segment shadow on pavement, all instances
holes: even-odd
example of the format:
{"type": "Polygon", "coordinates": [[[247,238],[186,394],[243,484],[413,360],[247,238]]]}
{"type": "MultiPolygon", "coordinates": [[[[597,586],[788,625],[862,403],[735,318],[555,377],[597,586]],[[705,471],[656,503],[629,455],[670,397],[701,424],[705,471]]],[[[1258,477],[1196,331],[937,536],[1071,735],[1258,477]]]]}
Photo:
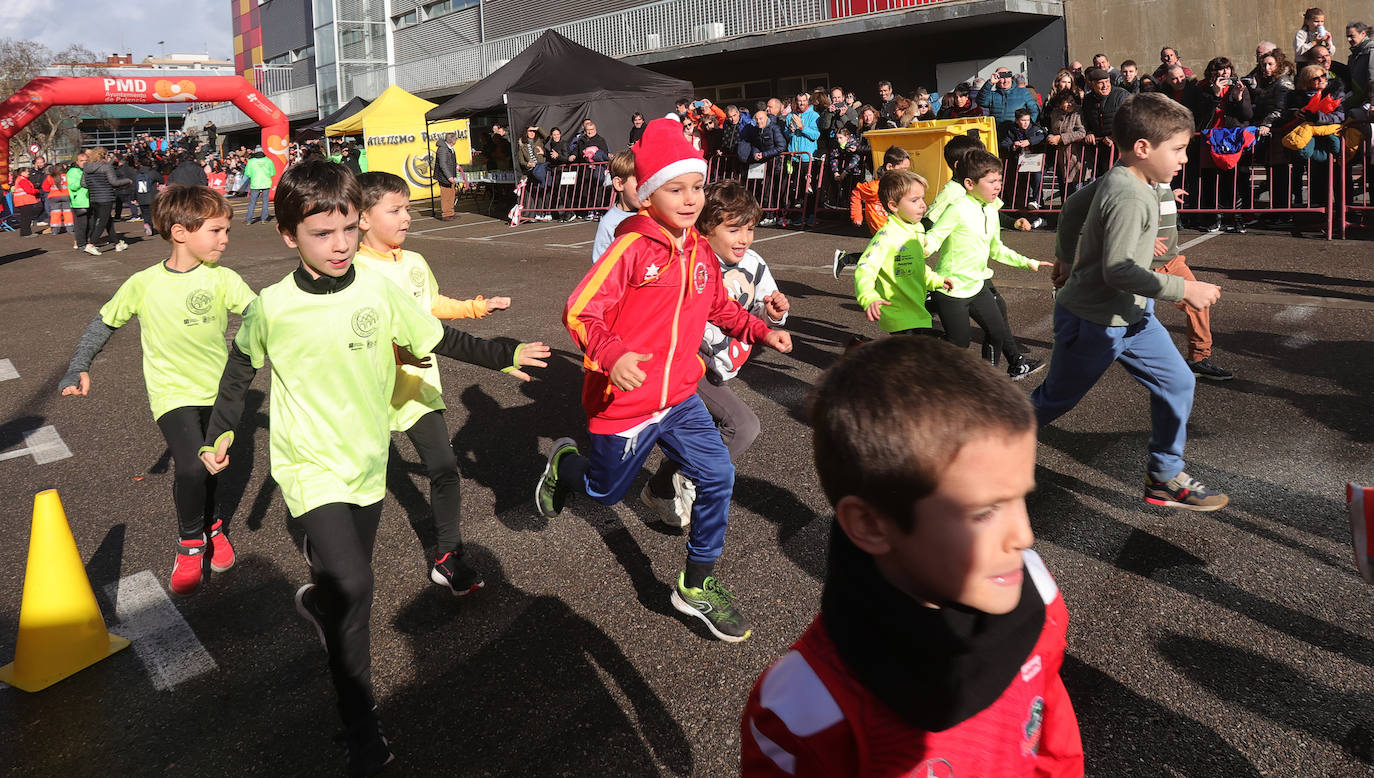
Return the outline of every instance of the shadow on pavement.
{"type": "Polygon", "coordinates": [[[1226,776],[1232,778],[1258,777],[1262,774],[1239,752],[1213,730],[1138,694],[1108,675],[1067,654],[1060,672],[1078,717],[1089,773],[1095,776],[1179,775],[1188,776],[1226,776]]]}
{"type": "Polygon", "coordinates": [[[1331,688],[1304,676],[1295,668],[1248,650],[1188,635],[1166,633],[1154,641],[1159,652],[1194,683],[1221,698],[1286,727],[1306,732],[1312,736],[1343,747],[1353,756],[1366,764],[1374,765],[1370,734],[1374,727],[1371,717],[1371,699],[1368,694],[1356,696],[1331,688]]]}
{"type": "Polygon", "coordinates": [[[431,587],[402,608],[394,625],[410,643],[419,684],[388,694],[379,711],[384,721],[406,722],[393,740],[399,773],[412,773],[425,766],[450,765],[464,775],[499,776],[557,775],[564,776],[636,775],[692,775],[694,762],[686,734],[651,687],[612,639],[556,597],[532,596],[506,583],[499,561],[483,547],[468,546],[477,567],[488,572],[488,587],[455,609],[453,599],[431,587]],[[505,622],[493,631],[495,620],[505,622]]]}

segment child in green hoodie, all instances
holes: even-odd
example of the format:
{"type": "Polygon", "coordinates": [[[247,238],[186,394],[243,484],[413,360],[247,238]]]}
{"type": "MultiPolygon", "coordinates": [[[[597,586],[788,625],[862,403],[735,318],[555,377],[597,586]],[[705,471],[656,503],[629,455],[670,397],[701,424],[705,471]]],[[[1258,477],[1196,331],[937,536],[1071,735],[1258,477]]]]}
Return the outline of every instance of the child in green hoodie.
{"type": "Polygon", "coordinates": [[[923,176],[907,170],[892,170],[883,176],[878,187],[879,198],[890,217],[874,236],[860,258],[855,271],[856,298],[865,311],[868,321],[877,322],[883,330],[891,334],[938,334],[931,328],[932,320],[925,306],[927,292],[938,289],[953,290],[953,282],[937,274],[925,265],[921,239],[924,235],[921,219],[926,209],[924,198],[927,183],[923,176]]]}
{"type": "Polygon", "coordinates": [[[1006,315],[998,306],[995,295],[987,282],[994,274],[988,265],[990,259],[1012,266],[1038,270],[1042,263],[1026,257],[1005,246],[1000,237],[999,210],[1001,206],[1002,162],[987,151],[970,151],[961,161],[956,173],[966,193],[950,201],[933,226],[920,240],[926,254],[941,252],[935,271],[954,283],[944,291],[933,291],[929,299],[944,327],[946,339],[957,347],[966,348],[971,340],[970,318],[982,328],[989,344],[994,345],[993,363],[999,353],[1006,359],[1008,374],[1017,381],[1043,368],[1043,362],[1023,356],[1011,334],[1006,315]]]}

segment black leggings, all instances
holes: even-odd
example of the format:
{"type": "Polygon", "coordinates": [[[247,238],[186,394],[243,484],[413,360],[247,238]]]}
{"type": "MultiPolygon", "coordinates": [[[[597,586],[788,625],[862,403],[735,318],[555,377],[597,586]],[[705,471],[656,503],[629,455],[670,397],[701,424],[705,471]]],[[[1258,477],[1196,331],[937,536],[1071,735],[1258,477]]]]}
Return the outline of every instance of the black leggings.
{"type": "Polygon", "coordinates": [[[74,242],[78,248],[83,248],[89,241],[89,208],[73,208],[73,222],[74,242]]]}
{"type": "Polygon", "coordinates": [[[324,633],[329,667],[338,697],[338,708],[346,726],[369,717],[374,706],[370,676],[370,641],[369,624],[374,582],[371,560],[382,509],[382,501],[367,506],[335,503],[323,505],[294,518],[304,530],[307,538],[311,577],[315,586],[311,601],[324,633]]]}
{"type": "Polygon", "coordinates": [[[102,233],[106,233],[111,241],[117,241],[118,239],[114,231],[112,216],[113,202],[91,202],[89,215],[87,243],[94,244],[98,241],[105,242],[101,240],[102,233]]]}
{"type": "Polygon", "coordinates": [[[207,425],[212,409],[207,406],[185,406],[168,411],[158,418],[157,422],[172,455],[174,466],[173,497],[178,519],[180,538],[184,540],[201,539],[214,520],[217,477],[209,474],[199,457],[198,451],[204,443],[207,425]]]}
{"type": "Polygon", "coordinates": [[[930,297],[932,304],[937,311],[945,332],[946,339],[957,347],[967,348],[972,338],[970,318],[983,329],[988,342],[1001,353],[1009,365],[1015,362],[1020,356],[1005,318],[989,285],[985,283],[981,290],[971,298],[958,298],[947,295],[942,292],[933,292],[930,297]]]}
{"type": "Polygon", "coordinates": [[[441,411],[433,411],[422,416],[406,433],[420,457],[430,482],[430,499],[437,537],[436,558],[454,550],[461,553],[461,482],[456,455],[441,411]]]}

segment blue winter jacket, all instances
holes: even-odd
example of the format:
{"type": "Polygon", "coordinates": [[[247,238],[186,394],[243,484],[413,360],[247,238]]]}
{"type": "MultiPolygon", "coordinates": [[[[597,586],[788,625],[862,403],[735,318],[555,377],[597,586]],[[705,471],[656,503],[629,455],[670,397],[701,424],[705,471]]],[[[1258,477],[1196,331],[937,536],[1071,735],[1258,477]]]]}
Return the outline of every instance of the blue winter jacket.
{"type": "Polygon", "coordinates": [[[1017,110],[1023,108],[1029,109],[1033,123],[1038,122],[1040,111],[1039,106],[1031,92],[1024,87],[1014,87],[1009,90],[996,89],[994,80],[989,80],[978,93],[976,103],[987,110],[996,120],[1000,131],[1004,125],[1013,121],[1017,110]]]}
{"type": "Polygon", "coordinates": [[[790,130],[787,151],[792,152],[799,152],[803,154],[802,161],[810,161],[812,154],[816,152],[819,138],[818,115],[814,108],[808,107],[806,111],[799,115],[802,121],[800,129],[794,127],[790,115],[786,121],[790,130]]]}

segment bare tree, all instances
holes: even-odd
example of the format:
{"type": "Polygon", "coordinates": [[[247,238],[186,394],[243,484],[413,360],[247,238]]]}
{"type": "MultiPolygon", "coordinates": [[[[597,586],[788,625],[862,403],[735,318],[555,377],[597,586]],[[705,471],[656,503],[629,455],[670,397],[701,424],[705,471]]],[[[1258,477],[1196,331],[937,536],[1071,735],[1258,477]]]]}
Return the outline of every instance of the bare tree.
{"type": "MultiPolygon", "coordinates": [[[[82,65],[94,62],[97,55],[83,46],[77,45],[70,46],[55,54],[46,46],[38,42],[0,38],[0,101],[7,99],[47,69],[56,66],[63,76],[90,76],[96,71],[82,65]]],[[[15,158],[15,150],[28,157],[27,148],[35,144],[50,154],[63,146],[69,148],[79,145],[80,136],[76,126],[81,114],[80,108],[66,106],[53,106],[43,113],[12,138],[11,159],[15,158]]]]}

